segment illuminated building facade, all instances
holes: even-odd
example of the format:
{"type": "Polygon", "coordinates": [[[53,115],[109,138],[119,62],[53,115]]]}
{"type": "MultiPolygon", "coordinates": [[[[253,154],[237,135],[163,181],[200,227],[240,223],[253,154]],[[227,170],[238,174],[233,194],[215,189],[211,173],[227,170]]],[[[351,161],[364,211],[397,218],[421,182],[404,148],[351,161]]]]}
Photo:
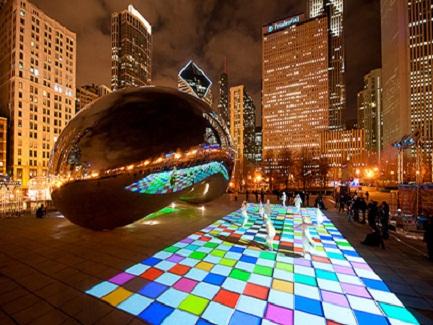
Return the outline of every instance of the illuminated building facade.
{"type": "Polygon", "coordinates": [[[255,131],[255,146],[256,150],[255,157],[255,162],[257,162],[257,163],[262,161],[262,129],[260,126],[256,126],[255,131]]]}
{"type": "Polygon", "coordinates": [[[357,100],[358,106],[357,110],[358,116],[358,127],[365,130],[365,141],[366,149],[370,152],[374,152],[376,155],[379,162],[381,158],[381,153],[383,149],[383,121],[382,98],[381,68],[370,71],[367,75],[364,76],[364,88],[358,94],[357,100]]]}
{"type": "Polygon", "coordinates": [[[308,5],[307,10],[310,18],[314,18],[326,14],[328,18],[329,46],[329,97],[329,125],[330,129],[343,129],[343,113],[346,104],[345,83],[345,57],[343,24],[344,4],[344,0],[307,0],[308,5]]]}
{"type": "Polygon", "coordinates": [[[0,114],[8,117],[9,123],[10,148],[8,152],[8,169],[12,174],[14,180],[22,181],[25,188],[29,178],[46,175],[50,153],[54,143],[62,130],[75,114],[76,42],[76,35],[58,22],[48,16],[27,0],[12,0],[4,3],[0,11],[0,49],[0,114]]]}
{"type": "Polygon", "coordinates": [[[305,148],[318,154],[320,133],[328,128],[329,109],[328,84],[328,49],[327,16],[322,16],[304,21],[302,16],[296,16],[264,26],[262,32],[262,46],[263,50],[262,67],[262,96],[263,158],[278,167],[278,156],[287,149],[298,152],[305,148]]]}
{"type": "Polygon", "coordinates": [[[230,87],[230,134],[237,154],[235,172],[235,179],[239,180],[244,179],[246,170],[245,169],[247,161],[254,162],[256,154],[255,135],[255,106],[252,99],[248,94],[243,84],[235,87],[230,87]]]}
{"type": "Polygon", "coordinates": [[[76,93],[76,113],[77,113],[88,104],[96,99],[109,93],[111,93],[111,89],[103,84],[101,85],[89,84],[91,85],[85,85],[77,88],[76,93]]]}
{"type": "Polygon", "coordinates": [[[405,135],[409,134],[410,108],[409,100],[410,96],[409,81],[409,45],[408,28],[403,27],[408,25],[408,14],[407,1],[385,0],[381,0],[381,41],[382,63],[383,113],[383,138],[384,148],[390,147],[392,143],[398,141],[405,135]]]}
{"type": "Polygon", "coordinates": [[[3,117],[0,117],[0,175],[6,175],[7,172],[6,167],[7,169],[7,119],[3,117]]]}
{"type": "Polygon", "coordinates": [[[211,89],[212,83],[211,81],[200,67],[192,61],[189,61],[180,71],[178,75],[178,89],[184,92],[194,96],[202,100],[208,104],[208,105],[212,106],[212,96],[211,89]]]}
{"type": "Polygon", "coordinates": [[[408,1],[409,50],[409,60],[410,104],[410,131],[413,132],[417,130],[421,131],[421,140],[422,144],[421,149],[429,162],[432,162],[433,126],[433,45],[433,0],[417,0],[415,1],[408,1]]]}
{"type": "Polygon", "coordinates": [[[228,76],[226,72],[225,72],[221,74],[219,81],[219,94],[218,109],[219,113],[226,124],[229,128],[230,117],[229,112],[229,91],[228,76]]]}
{"type": "Polygon", "coordinates": [[[365,131],[362,129],[351,129],[349,130],[331,130],[325,131],[321,134],[320,149],[320,155],[322,158],[326,158],[330,168],[330,174],[337,178],[353,176],[353,168],[365,166],[368,158],[367,151],[365,147],[365,131]]]}
{"type": "Polygon", "coordinates": [[[121,12],[112,14],[111,21],[112,49],[112,72],[111,87],[113,91],[126,87],[137,87],[151,84],[152,71],[152,28],[148,21],[130,4],[127,9],[121,12]]]}

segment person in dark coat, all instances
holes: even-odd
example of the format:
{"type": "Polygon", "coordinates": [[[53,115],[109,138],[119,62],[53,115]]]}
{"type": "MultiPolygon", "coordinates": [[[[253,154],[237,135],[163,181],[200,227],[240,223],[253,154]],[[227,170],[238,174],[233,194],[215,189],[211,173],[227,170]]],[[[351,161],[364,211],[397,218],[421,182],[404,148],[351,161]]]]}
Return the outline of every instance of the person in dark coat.
{"type": "Polygon", "coordinates": [[[262,203],[264,204],[265,202],[265,193],[263,189],[261,189],[260,194],[260,198],[262,203]]]}
{"type": "Polygon", "coordinates": [[[428,256],[429,260],[433,262],[433,217],[431,216],[430,216],[425,224],[425,228],[424,241],[426,242],[427,246],[428,256]]]}
{"type": "Polygon", "coordinates": [[[250,192],[247,190],[246,189],[245,196],[245,201],[248,202],[249,200],[249,196],[250,192]]]}
{"type": "Polygon", "coordinates": [[[42,204],[41,207],[40,205],[36,211],[36,218],[42,218],[44,215],[44,208],[42,204]]]}
{"type": "Polygon", "coordinates": [[[259,201],[259,192],[256,190],[254,191],[256,203],[260,202],[259,201]]]}
{"type": "Polygon", "coordinates": [[[360,197],[359,197],[356,195],[355,194],[353,205],[353,211],[354,221],[358,222],[359,220],[360,202],[360,197]]]}
{"type": "Polygon", "coordinates": [[[359,204],[360,211],[362,212],[362,220],[361,218],[360,223],[366,223],[366,218],[367,204],[364,198],[361,198],[359,204]]]}
{"type": "Polygon", "coordinates": [[[382,236],[384,239],[388,239],[389,237],[389,231],[388,233],[389,225],[389,215],[390,211],[389,206],[385,201],[383,201],[380,207],[379,216],[380,214],[380,222],[382,230],[382,236]]]}
{"type": "Polygon", "coordinates": [[[368,204],[368,225],[374,230],[378,229],[377,228],[376,221],[377,221],[378,213],[377,201],[373,201],[368,204]]]}

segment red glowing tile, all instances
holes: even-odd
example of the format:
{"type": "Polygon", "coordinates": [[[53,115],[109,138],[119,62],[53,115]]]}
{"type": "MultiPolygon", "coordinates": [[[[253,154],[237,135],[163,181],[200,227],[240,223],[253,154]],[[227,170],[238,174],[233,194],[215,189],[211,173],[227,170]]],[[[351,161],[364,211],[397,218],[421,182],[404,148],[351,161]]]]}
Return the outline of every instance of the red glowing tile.
{"type": "Polygon", "coordinates": [[[159,277],[162,273],[163,275],[163,271],[160,270],[156,268],[150,267],[152,268],[150,268],[140,275],[140,277],[150,280],[152,280],[152,281],[159,277]]]}
{"type": "Polygon", "coordinates": [[[244,294],[250,296],[254,297],[259,299],[266,300],[268,296],[269,289],[263,286],[251,283],[247,283],[247,284],[244,290],[244,294]]]}
{"type": "Polygon", "coordinates": [[[236,305],[240,294],[222,289],[220,289],[220,290],[214,298],[213,300],[231,308],[235,308],[236,305]]]}
{"type": "Polygon", "coordinates": [[[170,272],[179,275],[183,275],[187,273],[190,269],[191,268],[185,265],[177,264],[176,265],[172,267],[169,271],[170,272]]]}

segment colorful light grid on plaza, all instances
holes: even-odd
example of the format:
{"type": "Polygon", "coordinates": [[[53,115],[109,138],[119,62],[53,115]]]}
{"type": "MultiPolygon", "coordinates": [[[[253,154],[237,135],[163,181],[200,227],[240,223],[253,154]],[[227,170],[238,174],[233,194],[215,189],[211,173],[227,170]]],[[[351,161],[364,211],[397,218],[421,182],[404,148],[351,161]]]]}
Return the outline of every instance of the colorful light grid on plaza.
{"type": "Polygon", "coordinates": [[[147,194],[164,194],[172,192],[177,192],[198,183],[215,174],[222,174],[227,181],[229,179],[228,172],[223,163],[219,162],[213,162],[205,164],[189,167],[176,170],[172,170],[153,173],[126,187],[129,191],[147,194]]]}
{"type": "Polygon", "coordinates": [[[413,316],[358,254],[330,221],[319,213],[324,220],[322,224],[317,224],[316,208],[301,209],[302,217],[293,206],[285,209],[280,206],[273,206],[271,217],[277,233],[273,252],[264,250],[254,243],[265,243],[265,228],[255,205],[250,205],[248,212],[250,218],[244,229],[239,226],[243,220],[240,211],[236,211],[209,226],[166,248],[108,280],[96,285],[86,292],[152,324],[366,324],[418,324],[413,316]],[[303,218],[308,225],[310,248],[303,258],[292,253],[304,254],[303,218]]]}

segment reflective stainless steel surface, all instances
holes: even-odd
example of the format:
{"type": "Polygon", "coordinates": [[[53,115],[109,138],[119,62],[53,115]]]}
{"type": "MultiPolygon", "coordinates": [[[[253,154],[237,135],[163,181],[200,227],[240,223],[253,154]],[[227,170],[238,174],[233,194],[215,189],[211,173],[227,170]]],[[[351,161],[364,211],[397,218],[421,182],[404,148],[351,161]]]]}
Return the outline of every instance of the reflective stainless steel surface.
{"type": "Polygon", "coordinates": [[[228,184],[233,166],[234,154],[227,129],[216,115],[212,113],[208,105],[192,96],[173,89],[162,87],[143,87],[124,90],[109,94],[92,103],[79,113],[65,128],[56,143],[50,162],[50,173],[54,178],[52,189],[52,198],[57,208],[70,220],[79,225],[94,229],[110,229],[131,223],[179,199],[195,203],[205,202],[213,199],[224,193],[228,184]]]}

